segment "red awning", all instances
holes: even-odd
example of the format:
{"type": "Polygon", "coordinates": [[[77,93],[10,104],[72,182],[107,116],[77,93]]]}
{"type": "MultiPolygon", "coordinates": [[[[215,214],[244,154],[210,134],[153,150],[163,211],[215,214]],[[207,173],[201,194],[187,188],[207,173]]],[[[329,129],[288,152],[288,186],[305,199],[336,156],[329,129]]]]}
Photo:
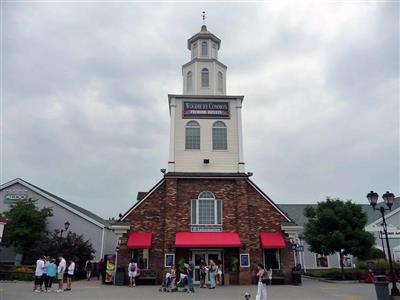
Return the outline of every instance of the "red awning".
{"type": "Polygon", "coordinates": [[[190,247],[209,247],[214,248],[219,247],[224,248],[228,247],[235,248],[241,246],[240,239],[238,233],[234,232],[177,232],[176,234],[175,247],[181,247],[179,248],[190,247]]]}
{"type": "Polygon", "coordinates": [[[272,248],[277,249],[281,249],[286,247],[285,242],[283,234],[280,232],[261,232],[260,235],[261,244],[262,248],[266,249],[270,249],[272,248]]]}
{"type": "Polygon", "coordinates": [[[152,233],[150,232],[131,232],[129,236],[127,244],[128,248],[143,249],[147,249],[151,248],[152,240],[152,233]]]}

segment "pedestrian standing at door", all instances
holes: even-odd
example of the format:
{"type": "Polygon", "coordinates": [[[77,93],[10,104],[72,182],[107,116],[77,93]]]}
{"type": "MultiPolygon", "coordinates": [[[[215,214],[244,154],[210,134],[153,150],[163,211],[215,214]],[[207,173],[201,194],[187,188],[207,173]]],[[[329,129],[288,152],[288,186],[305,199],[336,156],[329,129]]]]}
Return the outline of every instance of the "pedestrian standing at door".
{"type": "Polygon", "coordinates": [[[272,285],[272,278],[273,272],[271,267],[267,267],[266,270],[267,268],[268,283],[269,287],[270,286],[272,285]]]}
{"type": "Polygon", "coordinates": [[[257,267],[257,272],[256,276],[258,277],[258,288],[256,298],[256,300],[267,300],[267,283],[268,279],[264,265],[260,264],[258,264],[257,267]]]}
{"type": "Polygon", "coordinates": [[[194,293],[193,276],[194,265],[191,258],[189,258],[188,263],[186,265],[186,273],[188,277],[188,283],[189,293],[194,293]]]}
{"type": "Polygon", "coordinates": [[[216,269],[215,277],[216,285],[222,285],[222,261],[220,260],[218,260],[218,263],[216,269]]]}
{"type": "Polygon", "coordinates": [[[90,281],[92,272],[92,262],[89,260],[87,260],[85,265],[86,277],[88,281],[90,281]]]}
{"type": "Polygon", "coordinates": [[[137,275],[137,264],[132,258],[128,266],[128,274],[130,282],[129,285],[130,287],[134,287],[136,286],[135,279],[137,275]]]}
{"type": "Polygon", "coordinates": [[[203,260],[201,260],[200,267],[200,288],[206,288],[205,282],[206,280],[207,271],[207,267],[205,261],[203,260]]]}
{"type": "Polygon", "coordinates": [[[215,262],[211,259],[209,261],[209,280],[210,284],[209,288],[211,289],[215,289],[215,280],[216,266],[215,262]]]}

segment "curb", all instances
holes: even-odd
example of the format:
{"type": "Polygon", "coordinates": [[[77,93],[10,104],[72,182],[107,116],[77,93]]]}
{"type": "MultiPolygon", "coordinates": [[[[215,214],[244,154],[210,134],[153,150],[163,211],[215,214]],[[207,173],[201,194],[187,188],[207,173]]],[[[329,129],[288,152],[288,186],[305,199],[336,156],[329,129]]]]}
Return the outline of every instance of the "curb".
{"type": "Polygon", "coordinates": [[[347,284],[364,283],[356,280],[351,280],[343,281],[335,280],[320,278],[309,276],[303,275],[303,279],[304,278],[321,282],[331,283],[342,284],[347,284]]]}

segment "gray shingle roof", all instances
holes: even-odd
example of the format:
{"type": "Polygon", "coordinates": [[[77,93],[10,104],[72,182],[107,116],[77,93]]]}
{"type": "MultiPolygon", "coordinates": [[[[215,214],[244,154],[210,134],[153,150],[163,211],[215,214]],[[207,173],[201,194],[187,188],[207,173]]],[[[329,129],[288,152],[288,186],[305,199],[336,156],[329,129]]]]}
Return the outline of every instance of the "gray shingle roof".
{"type": "MultiPolygon", "coordinates": [[[[288,216],[294,220],[297,224],[303,226],[306,222],[307,218],[304,215],[304,210],[306,206],[311,206],[316,207],[317,204],[278,204],[281,209],[288,214],[288,216]]],[[[380,213],[378,211],[374,211],[369,204],[358,204],[361,206],[363,213],[364,211],[367,215],[368,220],[367,225],[375,221],[381,217],[380,213]]],[[[396,197],[394,203],[392,207],[392,211],[400,207],[400,197],[396,197]]],[[[375,207],[378,209],[383,205],[385,205],[381,202],[375,207]]],[[[388,210],[386,214],[390,213],[388,210]]]]}
{"type": "Polygon", "coordinates": [[[39,190],[45,194],[49,195],[49,196],[54,198],[68,206],[94,220],[106,226],[109,224],[109,221],[104,219],[89,211],[66,200],[49,192],[22,179],[19,178],[17,179],[25,183],[32,186],[39,190]]]}

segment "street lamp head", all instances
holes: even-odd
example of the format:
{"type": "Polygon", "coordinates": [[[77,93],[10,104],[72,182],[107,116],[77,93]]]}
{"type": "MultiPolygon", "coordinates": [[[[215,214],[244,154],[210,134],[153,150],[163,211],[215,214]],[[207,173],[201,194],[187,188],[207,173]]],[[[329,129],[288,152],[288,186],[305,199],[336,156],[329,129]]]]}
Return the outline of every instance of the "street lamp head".
{"type": "Polygon", "coordinates": [[[388,191],[381,197],[383,198],[385,203],[389,208],[391,211],[391,208],[394,202],[394,197],[395,197],[393,193],[391,193],[388,191]]]}
{"type": "Polygon", "coordinates": [[[65,231],[67,231],[70,225],[70,224],[67,220],[64,224],[65,231]]]}
{"type": "Polygon", "coordinates": [[[367,194],[367,198],[370,204],[373,208],[374,210],[376,205],[379,196],[376,192],[372,191],[371,192],[367,194]]]}

